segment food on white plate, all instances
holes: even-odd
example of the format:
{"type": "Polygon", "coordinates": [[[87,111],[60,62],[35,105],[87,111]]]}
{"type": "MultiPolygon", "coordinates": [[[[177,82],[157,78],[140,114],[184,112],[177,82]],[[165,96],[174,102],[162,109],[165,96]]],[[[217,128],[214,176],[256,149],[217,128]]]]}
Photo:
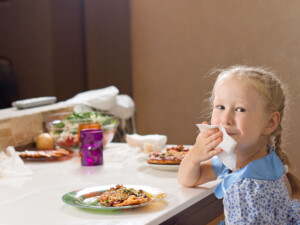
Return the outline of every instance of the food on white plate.
{"type": "Polygon", "coordinates": [[[178,157],[171,155],[170,155],[165,152],[151,152],[148,157],[147,162],[151,164],[163,164],[174,165],[178,165],[180,164],[182,159],[178,157]]]}
{"type": "Polygon", "coordinates": [[[166,151],[169,155],[173,155],[182,157],[182,158],[189,152],[189,148],[185,147],[182,145],[178,145],[174,147],[167,148],[166,151]]]}
{"type": "Polygon", "coordinates": [[[122,185],[116,185],[116,187],[113,187],[103,193],[99,196],[100,203],[103,205],[110,207],[118,207],[132,205],[148,202],[151,200],[150,194],[141,189],[137,190],[132,188],[128,188],[128,189],[122,185]]]}
{"type": "Polygon", "coordinates": [[[48,133],[43,133],[39,135],[38,136],[35,141],[37,149],[41,150],[54,149],[55,143],[53,137],[48,133]]]}
{"type": "Polygon", "coordinates": [[[182,145],[178,145],[175,147],[168,148],[167,147],[166,152],[160,151],[155,152],[151,152],[148,157],[147,162],[151,164],[155,164],[174,165],[179,165],[189,150],[189,148],[182,147],[184,146],[182,145]]]}
{"type": "Polygon", "coordinates": [[[64,149],[57,149],[55,150],[48,150],[44,151],[38,150],[27,150],[19,152],[18,151],[18,155],[22,158],[40,158],[44,157],[49,158],[55,157],[53,158],[58,158],[60,157],[69,155],[69,152],[64,149]]]}

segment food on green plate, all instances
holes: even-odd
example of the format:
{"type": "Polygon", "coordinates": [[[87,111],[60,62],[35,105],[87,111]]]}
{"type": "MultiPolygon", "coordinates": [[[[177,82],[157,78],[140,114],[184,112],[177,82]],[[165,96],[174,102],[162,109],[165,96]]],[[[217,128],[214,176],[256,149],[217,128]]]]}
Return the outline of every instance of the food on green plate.
{"type": "Polygon", "coordinates": [[[111,207],[118,207],[132,205],[148,202],[151,200],[150,194],[145,192],[144,190],[138,190],[131,188],[128,189],[122,185],[116,185],[116,187],[113,187],[103,193],[99,196],[100,203],[106,206],[111,207]]]}

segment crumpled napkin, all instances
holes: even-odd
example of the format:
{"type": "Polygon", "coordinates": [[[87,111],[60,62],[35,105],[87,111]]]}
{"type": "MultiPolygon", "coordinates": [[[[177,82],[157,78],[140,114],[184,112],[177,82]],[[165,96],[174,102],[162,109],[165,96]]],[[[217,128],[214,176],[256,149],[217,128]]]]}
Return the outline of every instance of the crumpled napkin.
{"type": "Polygon", "coordinates": [[[114,86],[110,86],[108,87],[100,89],[92,90],[80,93],[69,99],[66,102],[74,104],[84,104],[88,106],[93,107],[100,110],[105,110],[109,111],[115,104],[116,100],[116,96],[119,94],[119,90],[114,86]]]}
{"type": "Polygon", "coordinates": [[[82,92],[67,100],[66,102],[74,105],[74,112],[80,112],[91,111],[92,108],[104,111],[107,111],[121,119],[128,119],[134,116],[135,110],[135,105],[133,100],[130,96],[122,94],[123,95],[119,95],[119,90],[114,86],[110,86],[108,87],[94,90],[90,90],[85,92],[82,92]]]}
{"type": "Polygon", "coordinates": [[[108,145],[103,152],[104,162],[108,162],[106,161],[113,162],[124,162],[125,159],[132,156],[137,155],[137,153],[141,150],[138,148],[133,148],[129,146],[119,145],[108,145]]]}
{"type": "Polygon", "coordinates": [[[126,141],[130,147],[140,147],[142,150],[145,145],[151,145],[153,150],[156,151],[164,149],[166,145],[167,140],[167,136],[163,135],[155,134],[146,135],[130,134],[126,134],[126,141]]]}
{"type": "Polygon", "coordinates": [[[7,151],[1,151],[0,154],[0,178],[3,177],[22,176],[32,175],[32,171],[26,166],[25,166],[23,161],[16,152],[13,146],[8,146],[6,150],[7,151]]]}
{"type": "Polygon", "coordinates": [[[111,113],[119,118],[124,119],[128,119],[134,116],[135,110],[135,104],[133,100],[130,96],[122,94],[123,95],[120,95],[116,96],[116,100],[115,104],[110,111],[111,113]]]}
{"type": "Polygon", "coordinates": [[[227,134],[225,128],[221,125],[213,125],[201,124],[197,124],[197,125],[201,132],[207,130],[207,129],[218,128],[223,134],[223,141],[216,147],[219,147],[223,149],[223,151],[219,154],[217,156],[223,163],[223,164],[231,170],[234,170],[236,166],[236,156],[233,152],[236,145],[237,144],[236,141],[227,134]]]}

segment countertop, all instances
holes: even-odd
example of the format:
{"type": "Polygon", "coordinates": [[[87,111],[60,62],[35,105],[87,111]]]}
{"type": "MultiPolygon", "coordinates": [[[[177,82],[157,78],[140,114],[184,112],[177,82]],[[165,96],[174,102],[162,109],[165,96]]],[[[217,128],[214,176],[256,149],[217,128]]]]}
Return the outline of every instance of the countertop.
{"type": "Polygon", "coordinates": [[[63,161],[49,162],[28,162],[24,163],[33,171],[33,176],[22,177],[0,178],[0,225],[11,225],[28,224],[32,225],[63,224],[73,225],[90,224],[159,224],[210,195],[214,190],[218,181],[207,183],[196,188],[185,188],[177,183],[177,171],[169,171],[154,169],[150,167],[146,162],[147,155],[140,152],[138,148],[131,148],[126,144],[110,143],[104,151],[104,164],[100,166],[90,167],[82,167],[80,163],[80,158],[76,155],[71,159],[63,161]],[[144,207],[123,210],[95,210],[78,208],[67,204],[62,201],[62,196],[71,191],[84,188],[112,184],[110,185],[121,184],[125,184],[145,185],[161,189],[163,192],[167,193],[167,197],[163,200],[144,207]]]}

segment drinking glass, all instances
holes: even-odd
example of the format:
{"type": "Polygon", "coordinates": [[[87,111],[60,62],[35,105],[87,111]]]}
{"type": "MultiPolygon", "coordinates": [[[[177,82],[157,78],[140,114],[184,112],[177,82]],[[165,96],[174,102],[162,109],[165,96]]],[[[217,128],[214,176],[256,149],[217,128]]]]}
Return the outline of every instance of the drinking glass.
{"type": "Polygon", "coordinates": [[[103,163],[103,134],[101,129],[86,129],[80,131],[80,143],[81,161],[81,165],[84,166],[93,166],[102,165],[103,163]]]}
{"type": "Polygon", "coordinates": [[[77,131],[78,136],[78,140],[80,140],[80,131],[86,129],[101,129],[101,126],[99,122],[80,122],[78,126],[78,133],[77,131]]]}
{"type": "MultiPolygon", "coordinates": [[[[77,135],[78,133],[78,139],[80,142],[80,131],[86,129],[101,129],[101,126],[99,122],[89,122],[81,121],[78,126],[77,135]]],[[[81,151],[79,151],[79,156],[81,156],[81,151]]]]}

